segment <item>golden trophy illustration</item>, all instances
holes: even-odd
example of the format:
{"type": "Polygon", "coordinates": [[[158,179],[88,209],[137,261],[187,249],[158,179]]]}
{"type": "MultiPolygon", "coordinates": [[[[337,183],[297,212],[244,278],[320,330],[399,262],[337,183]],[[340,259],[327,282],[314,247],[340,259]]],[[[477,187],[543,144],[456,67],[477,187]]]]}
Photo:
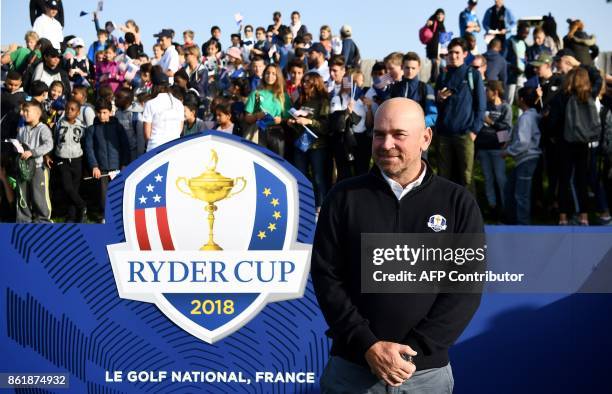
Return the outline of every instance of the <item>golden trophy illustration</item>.
{"type": "Polygon", "coordinates": [[[216,169],[218,162],[218,156],[215,150],[211,148],[211,160],[205,171],[197,177],[193,178],[179,177],[176,181],[176,185],[179,191],[193,198],[203,201],[207,203],[206,210],[208,214],[209,233],[208,242],[201,247],[200,250],[223,250],[213,239],[214,213],[217,209],[216,202],[229,198],[243,191],[246,186],[246,181],[244,177],[228,178],[218,173],[216,169]],[[237,191],[230,193],[235,186],[237,185],[238,181],[242,181],[242,187],[237,191]],[[182,182],[188,185],[190,192],[186,192],[181,186],[182,182]]]}

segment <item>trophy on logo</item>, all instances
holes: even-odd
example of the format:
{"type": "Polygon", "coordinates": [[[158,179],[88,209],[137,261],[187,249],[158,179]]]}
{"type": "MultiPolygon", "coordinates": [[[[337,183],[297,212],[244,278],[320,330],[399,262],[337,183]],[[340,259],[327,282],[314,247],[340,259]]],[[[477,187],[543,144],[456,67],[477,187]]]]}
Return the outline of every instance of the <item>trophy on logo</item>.
{"type": "Polygon", "coordinates": [[[225,177],[217,172],[216,168],[218,161],[218,156],[215,150],[211,148],[211,160],[205,171],[197,177],[193,178],[179,177],[176,181],[176,185],[179,191],[193,198],[203,201],[207,203],[206,210],[208,214],[209,233],[208,242],[201,247],[200,250],[223,250],[213,239],[214,213],[217,209],[216,202],[229,198],[243,191],[246,186],[246,181],[244,177],[238,177],[234,179],[225,177]],[[242,181],[242,187],[237,191],[230,193],[239,181],[242,181]],[[186,192],[181,186],[181,182],[186,183],[191,192],[186,192]]]}

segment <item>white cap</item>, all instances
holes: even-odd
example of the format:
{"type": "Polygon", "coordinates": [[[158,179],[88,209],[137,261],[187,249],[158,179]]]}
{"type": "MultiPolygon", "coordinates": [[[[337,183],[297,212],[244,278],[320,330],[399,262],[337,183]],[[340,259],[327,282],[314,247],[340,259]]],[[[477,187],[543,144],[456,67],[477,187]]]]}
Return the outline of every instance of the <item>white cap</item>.
{"type": "Polygon", "coordinates": [[[80,47],[78,46],[85,47],[85,44],[83,39],[79,37],[75,37],[68,42],[68,45],[73,48],[80,47]]]}
{"type": "Polygon", "coordinates": [[[346,36],[350,36],[352,33],[352,29],[350,25],[346,25],[346,24],[342,26],[340,30],[341,34],[342,34],[346,36]]]}

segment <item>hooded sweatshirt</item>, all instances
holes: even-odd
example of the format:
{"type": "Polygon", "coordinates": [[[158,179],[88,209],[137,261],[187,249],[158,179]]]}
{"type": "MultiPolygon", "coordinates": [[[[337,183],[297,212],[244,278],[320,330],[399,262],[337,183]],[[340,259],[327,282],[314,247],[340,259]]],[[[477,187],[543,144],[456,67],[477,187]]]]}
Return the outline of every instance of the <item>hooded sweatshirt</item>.
{"type": "Polygon", "coordinates": [[[53,149],[53,139],[51,131],[48,126],[41,122],[40,122],[35,126],[26,125],[20,128],[18,132],[17,138],[20,143],[25,144],[24,149],[32,152],[32,157],[34,160],[37,168],[42,167],[43,163],[43,156],[48,153],[53,149]]]}

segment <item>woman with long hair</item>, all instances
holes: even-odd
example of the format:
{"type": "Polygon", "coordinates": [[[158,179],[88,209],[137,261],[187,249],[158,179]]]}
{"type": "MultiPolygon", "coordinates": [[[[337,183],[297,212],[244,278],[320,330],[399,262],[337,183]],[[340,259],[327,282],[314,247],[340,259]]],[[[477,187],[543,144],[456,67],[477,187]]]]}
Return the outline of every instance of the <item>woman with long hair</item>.
{"type": "Polygon", "coordinates": [[[438,76],[440,67],[440,33],[446,32],[444,23],[445,17],[445,11],[440,8],[429,18],[426,24],[431,30],[433,34],[431,39],[426,46],[426,57],[431,60],[432,64],[430,81],[435,82],[438,76]]]}
{"type": "Polygon", "coordinates": [[[328,60],[332,53],[332,32],[330,26],[326,25],[322,25],[324,26],[321,26],[320,31],[319,41],[325,48],[327,52],[326,57],[328,60]]]}
{"type": "Polygon", "coordinates": [[[262,80],[259,87],[249,95],[245,108],[246,114],[245,119],[248,124],[252,125],[256,124],[259,131],[259,143],[283,157],[285,150],[285,133],[281,124],[288,116],[288,112],[291,107],[290,99],[285,90],[285,82],[281,69],[275,64],[270,64],[265,67],[262,80]]]}
{"type": "Polygon", "coordinates": [[[584,23],[580,20],[568,20],[569,24],[569,29],[568,34],[563,38],[564,48],[572,51],[575,55],[575,57],[581,64],[589,66],[593,65],[593,60],[599,55],[599,49],[596,44],[596,36],[587,34],[584,30],[584,23]]]}
{"type": "Polygon", "coordinates": [[[301,113],[293,119],[289,119],[287,123],[294,129],[298,137],[294,153],[294,165],[313,182],[315,193],[315,203],[318,210],[330,187],[332,168],[331,157],[328,146],[328,118],[330,109],[328,94],[322,77],[317,72],[309,72],[302,78],[302,86],[303,92],[298,101],[298,107],[301,113]]]}
{"type": "Polygon", "coordinates": [[[570,70],[566,77],[560,99],[555,109],[560,112],[555,116],[558,120],[556,130],[560,131],[559,140],[560,160],[559,201],[560,207],[559,224],[564,225],[568,224],[568,213],[572,211],[572,199],[570,189],[570,183],[573,175],[575,193],[577,197],[579,220],[579,225],[588,225],[588,165],[589,143],[599,139],[601,133],[598,113],[591,92],[591,84],[588,73],[584,68],[580,67],[570,70]]]}

